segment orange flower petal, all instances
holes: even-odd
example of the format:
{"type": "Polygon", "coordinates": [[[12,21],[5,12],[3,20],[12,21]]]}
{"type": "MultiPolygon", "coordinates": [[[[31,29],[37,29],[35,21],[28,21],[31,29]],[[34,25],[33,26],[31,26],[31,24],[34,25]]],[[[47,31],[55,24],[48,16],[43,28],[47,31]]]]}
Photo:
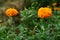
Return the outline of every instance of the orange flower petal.
{"type": "Polygon", "coordinates": [[[5,12],[7,16],[14,16],[18,14],[18,11],[17,10],[13,8],[10,8],[5,11],[5,12]]]}
{"type": "Polygon", "coordinates": [[[41,18],[47,18],[51,16],[52,14],[52,10],[50,8],[46,7],[42,8],[39,8],[38,11],[38,17],[41,18]]]}

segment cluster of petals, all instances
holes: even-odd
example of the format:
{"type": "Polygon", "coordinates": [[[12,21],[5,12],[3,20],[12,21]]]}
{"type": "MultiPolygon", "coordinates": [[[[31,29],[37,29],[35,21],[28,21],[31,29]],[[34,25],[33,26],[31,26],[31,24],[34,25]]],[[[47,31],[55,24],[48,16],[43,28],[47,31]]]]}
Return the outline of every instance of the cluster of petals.
{"type": "Polygon", "coordinates": [[[45,7],[44,8],[42,7],[38,9],[38,17],[41,18],[47,18],[51,16],[52,15],[52,11],[51,8],[45,7]]]}
{"type": "Polygon", "coordinates": [[[18,14],[18,11],[17,10],[13,8],[10,8],[5,11],[5,12],[7,16],[14,16],[18,14]]]}
{"type": "Polygon", "coordinates": [[[52,6],[56,6],[58,4],[56,2],[52,4],[52,6]]]}

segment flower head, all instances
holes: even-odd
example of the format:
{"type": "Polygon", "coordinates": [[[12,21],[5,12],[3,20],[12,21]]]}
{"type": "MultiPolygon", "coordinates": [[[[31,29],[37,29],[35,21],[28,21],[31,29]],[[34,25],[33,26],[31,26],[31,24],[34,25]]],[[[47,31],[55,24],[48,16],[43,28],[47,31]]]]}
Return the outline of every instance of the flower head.
{"type": "Polygon", "coordinates": [[[56,10],[60,10],[59,9],[58,7],[54,7],[55,12],[56,10]]]}
{"type": "Polygon", "coordinates": [[[56,2],[52,4],[52,6],[56,6],[58,4],[56,2]]]}
{"type": "Polygon", "coordinates": [[[39,7],[38,13],[38,17],[41,18],[47,18],[51,16],[52,14],[52,10],[50,8],[46,7],[43,8],[42,6],[40,9],[39,7]]]}
{"type": "Polygon", "coordinates": [[[18,11],[17,10],[13,8],[10,8],[5,11],[5,12],[7,16],[14,16],[18,14],[18,11]]]}

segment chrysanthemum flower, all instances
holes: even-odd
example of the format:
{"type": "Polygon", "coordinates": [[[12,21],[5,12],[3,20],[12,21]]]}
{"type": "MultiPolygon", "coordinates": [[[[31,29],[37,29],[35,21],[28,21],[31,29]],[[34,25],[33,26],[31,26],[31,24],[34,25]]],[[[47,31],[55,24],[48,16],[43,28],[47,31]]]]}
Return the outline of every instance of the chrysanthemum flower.
{"type": "Polygon", "coordinates": [[[52,10],[50,8],[46,7],[43,8],[42,6],[40,9],[39,7],[38,13],[38,17],[41,18],[47,18],[51,16],[52,14],[52,10]]]}
{"type": "Polygon", "coordinates": [[[58,4],[56,2],[52,4],[52,6],[56,6],[58,4]]]}
{"type": "Polygon", "coordinates": [[[12,17],[10,16],[14,16],[18,14],[18,11],[17,10],[13,8],[10,8],[5,11],[6,15],[12,17]]]}
{"type": "Polygon", "coordinates": [[[56,10],[60,10],[59,9],[58,7],[54,7],[55,12],[56,10]]]}

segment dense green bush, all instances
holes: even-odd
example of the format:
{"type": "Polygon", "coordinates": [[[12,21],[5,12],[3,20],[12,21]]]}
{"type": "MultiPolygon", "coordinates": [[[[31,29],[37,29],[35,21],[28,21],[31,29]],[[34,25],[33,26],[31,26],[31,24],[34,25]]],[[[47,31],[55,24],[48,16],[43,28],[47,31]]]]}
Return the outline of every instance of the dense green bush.
{"type": "Polygon", "coordinates": [[[60,20],[59,22],[60,18],[60,11],[53,11],[53,14],[51,18],[46,19],[42,19],[38,18],[37,13],[37,9],[36,11],[33,7],[32,9],[26,9],[23,11],[21,11],[21,17],[22,17],[20,21],[20,25],[16,27],[8,27],[4,26],[0,27],[0,39],[3,40],[60,40],[59,37],[60,39],[60,20]],[[16,33],[16,30],[20,30],[18,31],[16,33]],[[19,33],[18,35],[16,34],[19,33]]]}
{"type": "MultiPolygon", "coordinates": [[[[40,1],[36,0],[35,1],[35,2],[30,5],[32,6],[27,9],[28,8],[24,8],[24,10],[19,12],[22,12],[20,13],[19,13],[21,17],[19,22],[21,23],[17,26],[13,25],[15,24],[10,24],[15,20],[11,21],[11,20],[6,21],[7,25],[6,27],[6,25],[2,25],[2,23],[0,23],[0,40],[60,40],[60,10],[53,10],[51,11],[53,12],[51,17],[49,18],[43,19],[39,18],[37,14],[38,14],[38,8],[42,7],[43,6],[48,6],[52,7],[50,8],[53,9],[55,8],[49,5],[53,5],[51,4],[56,1],[57,3],[57,0],[53,1],[54,0],[47,0],[49,1],[45,0],[38,0],[40,1]],[[38,3],[37,4],[37,2],[38,2],[38,3]],[[36,4],[35,5],[35,3],[36,3],[36,4]],[[40,5],[40,3],[41,3],[41,4],[40,5]]],[[[59,0],[58,1],[59,3],[59,0]]],[[[58,6],[58,8],[59,8],[59,7],[58,6]]]]}

